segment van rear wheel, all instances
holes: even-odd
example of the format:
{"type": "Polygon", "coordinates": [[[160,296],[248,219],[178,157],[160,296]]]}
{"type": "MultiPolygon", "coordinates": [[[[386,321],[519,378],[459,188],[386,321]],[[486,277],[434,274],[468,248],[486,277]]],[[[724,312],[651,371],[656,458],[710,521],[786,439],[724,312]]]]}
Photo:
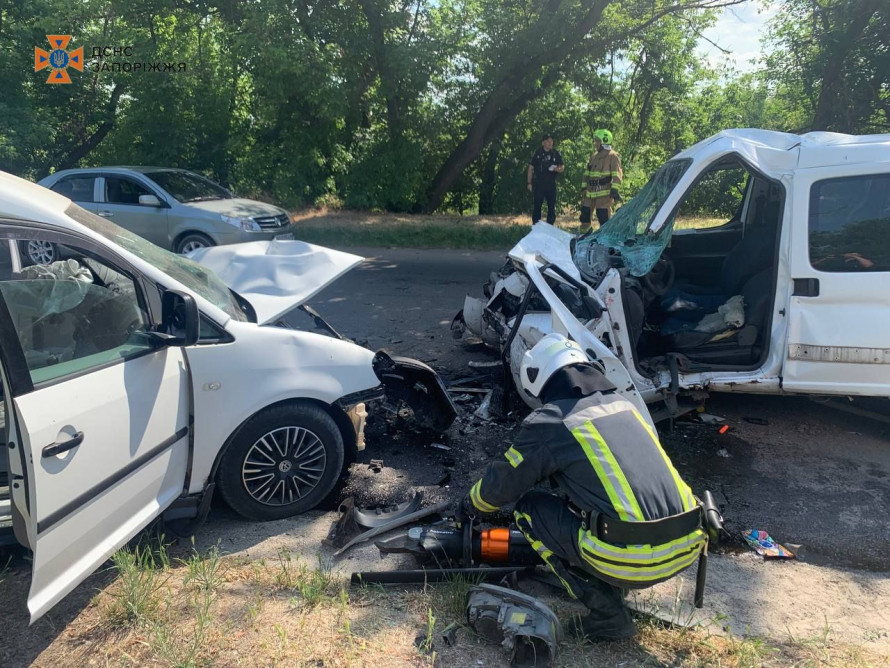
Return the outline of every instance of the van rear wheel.
{"type": "Polygon", "coordinates": [[[328,496],[336,484],[344,462],[344,442],[338,427],[329,414],[315,404],[295,403],[268,409],[259,413],[245,423],[223,456],[217,476],[217,487],[224,500],[236,512],[246,518],[262,521],[280,519],[311,510],[328,496]]]}

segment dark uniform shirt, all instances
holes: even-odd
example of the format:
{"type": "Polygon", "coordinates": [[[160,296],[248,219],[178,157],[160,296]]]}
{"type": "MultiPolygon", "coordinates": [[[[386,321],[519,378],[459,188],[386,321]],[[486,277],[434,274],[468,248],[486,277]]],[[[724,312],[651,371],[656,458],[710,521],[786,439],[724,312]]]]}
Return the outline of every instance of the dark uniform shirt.
{"type": "Polygon", "coordinates": [[[559,166],[564,164],[561,154],[554,148],[549,151],[539,148],[532,157],[530,164],[533,168],[536,186],[542,186],[554,184],[558,173],[555,171],[550,171],[550,167],[554,165],[559,166]]]}

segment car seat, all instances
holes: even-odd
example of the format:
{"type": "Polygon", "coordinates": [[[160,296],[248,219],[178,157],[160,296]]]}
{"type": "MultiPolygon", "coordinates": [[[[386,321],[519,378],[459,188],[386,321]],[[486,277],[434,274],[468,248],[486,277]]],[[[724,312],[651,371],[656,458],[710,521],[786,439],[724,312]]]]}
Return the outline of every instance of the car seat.
{"type": "Polygon", "coordinates": [[[672,287],[661,300],[662,309],[673,316],[697,322],[703,314],[713,311],[735,294],[739,294],[747,281],[773,264],[776,233],[778,229],[779,201],[775,200],[766,204],[760,223],[753,225],[749,231],[727,254],[722,264],[720,275],[717,286],[704,286],[680,283],[672,287]],[[691,312],[690,317],[684,317],[682,311],[691,312]]]}

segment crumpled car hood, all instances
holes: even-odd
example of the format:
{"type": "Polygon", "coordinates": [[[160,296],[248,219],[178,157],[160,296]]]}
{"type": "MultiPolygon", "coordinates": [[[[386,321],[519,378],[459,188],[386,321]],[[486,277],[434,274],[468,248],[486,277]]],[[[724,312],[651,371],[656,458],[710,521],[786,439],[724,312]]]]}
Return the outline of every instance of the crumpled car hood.
{"type": "Polygon", "coordinates": [[[314,296],[324,288],[364,260],[359,256],[299,241],[272,240],[227,245],[198,249],[189,253],[188,257],[211,270],[229,287],[249,302],[256,312],[258,324],[269,324],[314,296]]]}

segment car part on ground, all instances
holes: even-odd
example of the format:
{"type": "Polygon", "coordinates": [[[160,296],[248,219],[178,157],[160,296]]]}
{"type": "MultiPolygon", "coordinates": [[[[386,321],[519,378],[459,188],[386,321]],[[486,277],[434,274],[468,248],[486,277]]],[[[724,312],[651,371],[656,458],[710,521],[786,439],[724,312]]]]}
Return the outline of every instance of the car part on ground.
{"type": "Polygon", "coordinates": [[[449,502],[445,501],[426,508],[420,509],[406,515],[403,515],[370,529],[346,542],[341,548],[334,552],[334,556],[339,556],[355,545],[365,542],[372,538],[420,519],[432,516],[445,510],[450,506],[449,502]]]}
{"type": "Polygon", "coordinates": [[[363,510],[355,506],[353,497],[349,497],[342,502],[339,507],[339,517],[332,525],[328,535],[322,542],[327,546],[338,549],[365,531],[392,522],[419,510],[422,502],[422,492],[417,492],[407,501],[390,508],[380,508],[368,510],[363,510]]]}
{"type": "Polygon", "coordinates": [[[559,644],[562,638],[562,628],[558,619],[551,609],[533,597],[507,588],[488,584],[481,584],[470,589],[467,595],[467,622],[478,634],[490,642],[501,644],[510,657],[510,666],[523,667],[543,667],[552,665],[556,658],[559,644]]]}

